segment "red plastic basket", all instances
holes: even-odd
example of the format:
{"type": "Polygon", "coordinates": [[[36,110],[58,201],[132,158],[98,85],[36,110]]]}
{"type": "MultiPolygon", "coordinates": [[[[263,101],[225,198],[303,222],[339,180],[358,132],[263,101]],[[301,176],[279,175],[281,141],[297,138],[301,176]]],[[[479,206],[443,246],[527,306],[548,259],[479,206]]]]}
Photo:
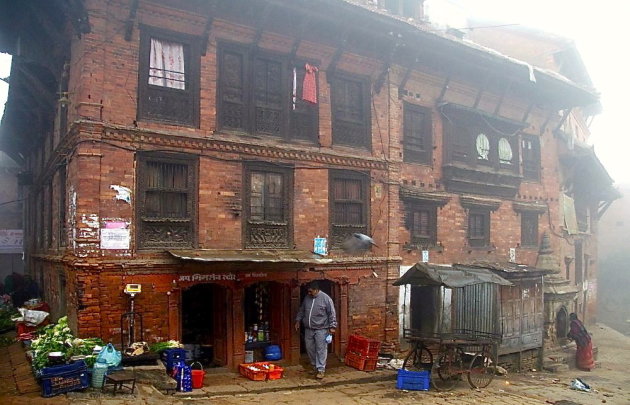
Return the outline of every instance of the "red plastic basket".
{"type": "Polygon", "coordinates": [[[373,339],[369,339],[365,337],[358,335],[350,335],[349,337],[347,351],[362,355],[368,357],[377,357],[380,349],[381,343],[380,341],[373,339]]]}
{"type": "Polygon", "coordinates": [[[345,364],[356,369],[363,371],[375,371],[377,362],[377,357],[373,357],[363,356],[359,354],[350,351],[346,353],[345,360],[345,364]]]}
{"type": "Polygon", "coordinates": [[[254,381],[263,381],[268,379],[273,380],[282,378],[284,370],[282,367],[275,365],[269,362],[259,362],[255,363],[247,363],[239,365],[239,370],[240,374],[254,381]]]}

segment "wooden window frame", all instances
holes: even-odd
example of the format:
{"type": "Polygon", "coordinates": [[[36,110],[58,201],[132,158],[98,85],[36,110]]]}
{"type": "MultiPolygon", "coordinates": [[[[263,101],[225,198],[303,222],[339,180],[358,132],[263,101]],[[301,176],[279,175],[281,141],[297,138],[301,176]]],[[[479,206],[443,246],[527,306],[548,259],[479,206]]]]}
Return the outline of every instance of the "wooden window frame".
{"type": "Polygon", "coordinates": [[[200,46],[200,38],[190,35],[160,29],[140,24],[140,40],[138,78],[138,96],[137,119],[141,121],[153,121],[197,128],[199,127],[200,72],[201,57],[200,46]],[[149,75],[151,38],[182,44],[184,49],[184,63],[185,89],[176,89],[149,84],[149,75]],[[149,100],[163,100],[167,100],[160,109],[153,107],[149,100]]]}
{"type": "Polygon", "coordinates": [[[522,169],[522,174],[524,179],[534,181],[540,181],[541,169],[541,157],[540,138],[532,135],[522,135],[520,145],[521,143],[522,169]],[[526,142],[531,142],[532,147],[531,152],[527,152],[526,142]]]}
{"type": "Polygon", "coordinates": [[[519,137],[515,134],[508,134],[500,132],[488,123],[491,119],[485,117],[486,122],[468,112],[463,113],[452,110],[445,114],[446,146],[446,160],[450,163],[462,163],[472,167],[488,167],[493,169],[518,173],[519,169],[519,137]],[[499,157],[499,142],[501,138],[507,139],[510,145],[512,154],[511,164],[502,163],[499,157]],[[490,148],[487,160],[479,158],[476,144],[479,134],[484,134],[488,139],[490,148]]]}
{"type": "Polygon", "coordinates": [[[175,153],[153,152],[142,152],[137,154],[137,183],[136,220],[137,234],[136,238],[138,249],[183,248],[194,248],[197,244],[197,231],[198,172],[198,160],[196,156],[175,153]],[[147,167],[149,163],[156,163],[166,165],[187,165],[187,194],[186,205],[187,215],[182,217],[169,217],[149,216],[146,212],[146,193],[150,190],[147,184],[148,171],[147,167]],[[164,234],[165,238],[160,240],[159,232],[164,234]],[[182,238],[175,240],[176,236],[184,234],[182,238]],[[174,240],[165,240],[173,235],[174,240]]]}
{"type": "Polygon", "coordinates": [[[58,220],[59,225],[58,234],[58,247],[65,247],[67,244],[67,187],[67,167],[64,163],[58,170],[59,175],[58,179],[59,183],[58,220]]]}
{"type": "Polygon", "coordinates": [[[475,248],[486,248],[490,247],[491,216],[491,210],[480,208],[470,208],[468,212],[468,225],[467,238],[469,246],[475,248]],[[480,236],[472,234],[475,230],[472,222],[473,218],[478,216],[483,218],[483,226],[482,233],[480,236]]]}
{"type": "Polygon", "coordinates": [[[539,226],[539,213],[532,211],[521,211],[521,247],[537,248],[539,244],[539,236],[538,232],[539,226]],[[532,222],[530,221],[535,221],[535,227],[532,228],[532,232],[527,231],[529,230],[528,222],[532,222]]]}
{"type": "Polygon", "coordinates": [[[336,71],[329,79],[331,88],[330,90],[331,106],[331,119],[333,144],[371,149],[371,95],[370,91],[369,78],[362,76],[336,71]],[[336,95],[336,89],[347,83],[354,83],[359,85],[361,89],[362,97],[360,104],[361,112],[362,116],[360,120],[351,120],[342,118],[340,112],[341,105],[340,101],[336,95]],[[344,126],[354,126],[358,127],[358,138],[350,136],[343,129],[344,126]]]}
{"type": "Polygon", "coordinates": [[[259,163],[254,163],[246,166],[244,171],[245,205],[244,203],[245,217],[243,224],[243,239],[245,248],[291,248],[293,245],[293,192],[293,173],[291,168],[259,163]],[[251,179],[253,173],[274,174],[282,175],[282,214],[283,218],[281,221],[264,219],[253,220],[251,211],[252,201],[252,184],[251,179]]]}
{"type": "Polygon", "coordinates": [[[432,204],[421,204],[413,203],[415,204],[410,204],[407,210],[407,227],[410,233],[410,244],[413,246],[428,247],[433,247],[437,245],[437,206],[432,204]],[[428,212],[428,233],[425,235],[417,235],[416,230],[416,226],[415,215],[420,212],[428,212]]]}
{"type": "MultiPolygon", "coordinates": [[[[288,56],[267,50],[255,49],[239,44],[223,41],[218,44],[217,55],[217,126],[220,130],[232,132],[278,138],[288,141],[301,141],[314,144],[318,141],[319,123],[319,104],[310,104],[302,100],[300,96],[303,77],[298,70],[297,86],[296,109],[292,107],[291,92],[294,66],[297,69],[309,62],[304,60],[289,60],[288,56]],[[272,133],[256,130],[256,92],[254,88],[255,80],[255,64],[257,60],[265,60],[278,63],[280,67],[279,80],[280,84],[279,129],[278,133],[272,133]],[[242,111],[242,125],[229,125],[227,103],[237,104],[236,101],[228,101],[229,88],[223,79],[228,76],[224,64],[225,56],[229,53],[237,55],[241,58],[242,70],[240,79],[241,83],[241,94],[240,107],[242,111]],[[310,120],[312,124],[304,130],[308,135],[301,134],[299,125],[305,118],[310,120]]],[[[317,88],[319,89],[319,80],[316,72],[317,88]]]]}
{"type": "Polygon", "coordinates": [[[433,144],[431,112],[429,108],[418,106],[405,101],[403,112],[403,161],[413,163],[431,164],[432,160],[432,154],[433,144]],[[423,119],[422,128],[415,128],[412,124],[412,114],[419,114],[423,115],[423,119]],[[415,145],[420,143],[424,144],[423,149],[415,145]]]}
{"type": "Polygon", "coordinates": [[[329,178],[329,206],[330,228],[331,241],[330,242],[331,247],[340,247],[348,236],[354,233],[360,233],[367,234],[369,229],[370,211],[369,203],[370,199],[370,179],[368,173],[360,173],[341,170],[331,170],[329,178]],[[361,224],[336,223],[336,205],[346,203],[361,204],[361,224]],[[337,199],[335,195],[335,185],[337,181],[344,181],[342,180],[360,181],[361,195],[359,200],[346,201],[342,199],[337,199]]]}

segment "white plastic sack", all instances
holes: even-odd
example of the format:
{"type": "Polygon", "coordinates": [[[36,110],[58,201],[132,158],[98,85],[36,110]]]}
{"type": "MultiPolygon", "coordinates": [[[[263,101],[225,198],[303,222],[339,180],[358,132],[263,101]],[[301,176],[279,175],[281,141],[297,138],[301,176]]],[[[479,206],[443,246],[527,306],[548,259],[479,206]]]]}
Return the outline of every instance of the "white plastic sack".
{"type": "Polygon", "coordinates": [[[591,390],[590,386],[579,378],[575,378],[570,384],[571,388],[576,390],[588,392],[591,390]]]}
{"type": "Polygon", "coordinates": [[[48,312],[43,311],[31,310],[24,308],[19,308],[18,310],[22,315],[23,321],[29,326],[36,326],[42,323],[49,314],[48,312]]]}

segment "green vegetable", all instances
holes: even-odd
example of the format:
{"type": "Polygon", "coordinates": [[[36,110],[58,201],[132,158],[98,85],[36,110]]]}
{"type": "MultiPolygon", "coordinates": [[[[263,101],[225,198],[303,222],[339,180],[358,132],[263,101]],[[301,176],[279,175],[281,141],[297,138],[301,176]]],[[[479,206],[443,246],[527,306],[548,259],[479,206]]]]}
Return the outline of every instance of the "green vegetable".
{"type": "Polygon", "coordinates": [[[172,340],[164,342],[159,342],[155,343],[150,346],[150,351],[152,352],[159,353],[167,349],[172,348],[178,348],[181,346],[179,342],[172,340]]]}

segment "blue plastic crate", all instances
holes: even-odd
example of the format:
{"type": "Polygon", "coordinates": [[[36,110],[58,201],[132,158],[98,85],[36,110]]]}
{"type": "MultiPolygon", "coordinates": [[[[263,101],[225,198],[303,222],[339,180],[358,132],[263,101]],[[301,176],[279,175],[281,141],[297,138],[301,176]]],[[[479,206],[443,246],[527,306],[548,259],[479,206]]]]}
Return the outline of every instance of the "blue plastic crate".
{"type": "Polygon", "coordinates": [[[42,397],[51,397],[63,393],[87,388],[89,385],[89,377],[86,365],[83,361],[72,363],[73,364],[45,368],[40,371],[40,376],[42,387],[42,397]]]}
{"type": "Polygon", "coordinates": [[[400,369],[398,372],[396,388],[403,390],[428,391],[430,386],[430,371],[427,370],[423,371],[411,371],[400,369]]]}
{"type": "Polygon", "coordinates": [[[165,364],[167,373],[170,374],[172,370],[174,363],[179,360],[186,360],[188,350],[177,348],[170,348],[172,349],[167,349],[162,352],[162,362],[165,364]]]}

